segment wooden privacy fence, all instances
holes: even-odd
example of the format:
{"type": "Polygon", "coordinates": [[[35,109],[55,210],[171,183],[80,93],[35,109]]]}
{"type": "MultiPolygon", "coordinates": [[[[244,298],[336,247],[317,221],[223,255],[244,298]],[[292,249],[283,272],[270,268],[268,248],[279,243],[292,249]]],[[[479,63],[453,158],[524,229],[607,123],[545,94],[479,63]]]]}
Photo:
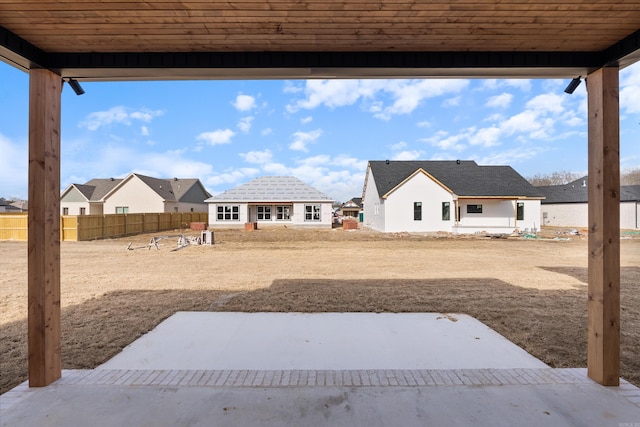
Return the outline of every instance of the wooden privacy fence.
{"type": "MultiPolygon", "coordinates": [[[[61,241],[83,241],[108,238],[178,229],[189,228],[191,222],[201,222],[208,223],[208,212],[186,212],[184,213],[151,213],[125,214],[61,216],[61,241]]],[[[0,213],[0,240],[11,240],[26,241],[28,236],[27,230],[28,218],[26,213],[0,213]]]]}

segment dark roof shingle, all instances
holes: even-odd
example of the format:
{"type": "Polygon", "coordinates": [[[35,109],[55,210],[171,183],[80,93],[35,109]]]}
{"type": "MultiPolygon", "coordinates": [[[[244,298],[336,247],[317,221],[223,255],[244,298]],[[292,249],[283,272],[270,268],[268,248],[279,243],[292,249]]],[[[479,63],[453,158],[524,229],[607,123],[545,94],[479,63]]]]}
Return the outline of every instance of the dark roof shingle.
{"type": "Polygon", "coordinates": [[[540,197],[544,195],[534,187],[528,181],[509,166],[480,166],[474,161],[369,161],[370,167],[381,198],[418,170],[422,169],[440,182],[458,196],[497,197],[540,197]]]}
{"type": "MultiPolygon", "coordinates": [[[[588,203],[588,184],[587,175],[572,182],[562,185],[541,186],[537,187],[545,197],[541,204],[577,203],[588,203]]],[[[620,202],[640,201],[640,185],[634,185],[630,186],[620,186],[620,202]]]]}

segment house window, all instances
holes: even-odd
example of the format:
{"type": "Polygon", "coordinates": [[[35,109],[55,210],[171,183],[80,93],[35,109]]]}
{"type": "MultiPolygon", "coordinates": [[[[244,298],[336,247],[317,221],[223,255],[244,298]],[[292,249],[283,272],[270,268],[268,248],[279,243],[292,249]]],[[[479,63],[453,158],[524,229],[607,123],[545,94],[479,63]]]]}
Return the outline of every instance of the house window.
{"type": "Polygon", "coordinates": [[[450,202],[443,202],[442,205],[442,220],[445,221],[449,221],[450,219],[450,202]]]}
{"type": "Polygon", "coordinates": [[[217,221],[239,221],[239,205],[228,205],[220,206],[220,204],[217,208],[217,221]]]}
{"type": "Polygon", "coordinates": [[[81,215],[85,215],[86,213],[86,208],[82,207],[81,206],[79,213],[81,215]]]}
{"type": "Polygon", "coordinates": [[[521,220],[520,221],[524,220],[524,203],[522,202],[518,202],[517,205],[517,220],[521,220]]]}
{"type": "Polygon", "coordinates": [[[115,209],[115,213],[118,214],[125,214],[129,213],[129,207],[116,207],[115,209]]]}
{"type": "Polygon", "coordinates": [[[420,202],[414,202],[414,220],[419,221],[423,220],[422,219],[422,203],[420,202]]]}
{"type": "Polygon", "coordinates": [[[64,207],[63,210],[63,215],[69,215],[69,209],[68,207],[64,207]]]}
{"type": "Polygon", "coordinates": [[[174,207],[174,212],[176,212],[177,214],[178,210],[178,207],[176,207],[178,206],[174,207]]]}
{"type": "Polygon", "coordinates": [[[321,205],[305,205],[305,221],[320,221],[321,219],[321,205]]]}
{"type": "Polygon", "coordinates": [[[467,213],[482,213],[482,209],[483,205],[481,204],[472,204],[468,205],[467,206],[467,213]]]}
{"type": "Polygon", "coordinates": [[[271,220],[271,206],[258,206],[257,209],[257,219],[260,220],[271,220]]]}
{"type": "Polygon", "coordinates": [[[379,209],[380,205],[379,203],[375,203],[374,206],[374,215],[379,215],[379,209]]]}
{"type": "Polygon", "coordinates": [[[190,208],[190,212],[194,213],[192,212],[194,212],[194,208],[190,208]]]}
{"type": "Polygon", "coordinates": [[[277,206],[277,220],[290,220],[291,211],[291,207],[287,206],[277,206]]]}

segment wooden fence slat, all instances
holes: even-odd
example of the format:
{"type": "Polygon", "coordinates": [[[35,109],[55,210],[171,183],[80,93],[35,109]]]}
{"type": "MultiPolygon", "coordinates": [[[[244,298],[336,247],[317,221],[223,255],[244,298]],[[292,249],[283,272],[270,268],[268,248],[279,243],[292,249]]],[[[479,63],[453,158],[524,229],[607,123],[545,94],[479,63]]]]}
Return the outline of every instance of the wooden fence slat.
{"type": "MultiPolygon", "coordinates": [[[[170,230],[186,229],[190,227],[191,222],[208,222],[208,213],[204,212],[182,213],[172,213],[122,214],[94,215],[67,215],[61,216],[60,225],[60,240],[65,241],[83,241],[119,237],[144,233],[151,233],[170,230]]],[[[27,241],[28,233],[28,213],[0,213],[0,240],[6,240],[27,241]]]]}

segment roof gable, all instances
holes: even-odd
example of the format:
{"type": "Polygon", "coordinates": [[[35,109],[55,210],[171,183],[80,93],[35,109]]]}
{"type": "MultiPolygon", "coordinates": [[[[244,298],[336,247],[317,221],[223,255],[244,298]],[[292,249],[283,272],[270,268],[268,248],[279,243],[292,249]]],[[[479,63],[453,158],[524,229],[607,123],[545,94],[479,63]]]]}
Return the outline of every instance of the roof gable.
{"type": "Polygon", "coordinates": [[[542,193],[538,191],[528,181],[509,166],[480,166],[474,161],[370,161],[369,164],[377,186],[379,197],[384,197],[420,170],[459,197],[542,197],[542,193]]]}
{"type": "Polygon", "coordinates": [[[210,202],[310,202],[314,201],[329,202],[333,201],[330,197],[296,178],[289,176],[264,176],[214,196],[205,201],[210,202]]]}

